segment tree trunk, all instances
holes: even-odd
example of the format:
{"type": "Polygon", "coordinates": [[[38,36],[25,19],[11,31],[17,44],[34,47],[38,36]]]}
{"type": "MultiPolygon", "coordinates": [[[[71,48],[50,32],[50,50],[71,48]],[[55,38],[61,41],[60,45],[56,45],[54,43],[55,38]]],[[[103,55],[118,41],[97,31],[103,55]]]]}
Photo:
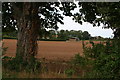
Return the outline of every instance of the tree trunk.
{"type": "Polygon", "coordinates": [[[38,13],[38,7],[33,3],[32,3],[27,2],[23,3],[23,12],[21,17],[18,22],[18,33],[17,48],[16,55],[16,59],[21,59],[23,61],[28,63],[29,64],[34,60],[35,56],[37,53],[37,47],[38,49],[37,45],[38,29],[39,28],[38,21],[39,20],[38,13]]]}

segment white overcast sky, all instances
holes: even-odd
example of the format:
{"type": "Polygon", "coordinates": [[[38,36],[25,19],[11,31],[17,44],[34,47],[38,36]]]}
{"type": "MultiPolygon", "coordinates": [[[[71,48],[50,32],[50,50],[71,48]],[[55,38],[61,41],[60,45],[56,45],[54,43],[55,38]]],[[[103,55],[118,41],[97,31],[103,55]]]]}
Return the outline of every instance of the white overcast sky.
{"type": "MultiPolygon", "coordinates": [[[[88,31],[91,35],[92,36],[101,36],[105,38],[108,38],[111,37],[109,38],[113,37],[113,31],[110,29],[102,29],[102,26],[98,27],[93,27],[93,25],[89,23],[85,22],[81,25],[82,24],[77,23],[74,21],[73,21],[71,17],[64,16],[64,21],[63,19],[64,25],[58,23],[58,25],[59,29],[57,30],[62,30],[60,29],[67,30],[77,30],[88,31]]],[[[77,5],[77,9],[76,7],[74,11],[71,12],[74,13],[79,12],[78,4],[79,3],[75,2],[77,5]]]]}
{"type": "MultiPolygon", "coordinates": [[[[88,31],[91,35],[92,36],[101,36],[105,38],[109,38],[113,37],[113,31],[110,29],[102,29],[102,26],[98,27],[93,27],[93,25],[89,23],[85,22],[81,25],[82,24],[77,23],[74,21],[73,21],[71,17],[68,17],[61,14],[64,12],[60,11],[61,15],[64,16],[63,23],[64,21],[64,25],[63,25],[59,23],[57,24],[59,28],[58,30],[77,30],[88,31]]],[[[77,4],[77,8],[74,8],[76,9],[70,12],[74,13],[79,12],[79,8],[77,4]]],[[[75,2],[76,4],[78,3],[76,2],[75,2]]],[[[50,30],[49,28],[48,30],[50,30]]]]}
{"type": "Polygon", "coordinates": [[[101,36],[105,38],[107,37],[108,38],[112,36],[113,36],[113,31],[110,29],[102,29],[102,26],[98,27],[93,27],[93,25],[89,23],[85,22],[81,25],[82,24],[77,23],[74,21],[73,21],[71,17],[67,17],[65,16],[63,21],[64,23],[64,25],[58,23],[58,25],[59,29],[57,30],[63,30],[61,29],[66,30],[77,30],[88,31],[91,35],[92,36],[101,36]]]}

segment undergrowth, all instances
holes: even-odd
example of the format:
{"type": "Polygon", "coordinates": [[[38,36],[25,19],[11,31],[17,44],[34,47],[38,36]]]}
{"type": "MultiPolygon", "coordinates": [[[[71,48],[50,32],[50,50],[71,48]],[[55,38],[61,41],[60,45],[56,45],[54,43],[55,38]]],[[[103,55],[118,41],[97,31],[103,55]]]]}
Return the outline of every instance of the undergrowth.
{"type": "Polygon", "coordinates": [[[89,44],[93,45],[88,47],[83,41],[83,45],[84,55],[83,57],[78,54],[76,54],[73,60],[74,64],[77,64],[83,66],[84,64],[84,68],[81,68],[85,70],[85,69],[90,68],[86,66],[91,66],[90,71],[85,72],[84,78],[120,78],[120,60],[119,62],[120,58],[120,41],[118,40],[109,40],[105,42],[101,42],[96,44],[92,41],[89,42],[89,44]]]}
{"type": "Polygon", "coordinates": [[[34,63],[30,65],[28,65],[28,63],[21,60],[19,60],[16,58],[8,57],[4,57],[2,62],[3,64],[2,65],[3,67],[12,71],[17,71],[18,72],[26,70],[24,71],[31,73],[35,72],[35,73],[40,71],[41,67],[41,64],[38,60],[37,62],[37,58],[34,63]]]}

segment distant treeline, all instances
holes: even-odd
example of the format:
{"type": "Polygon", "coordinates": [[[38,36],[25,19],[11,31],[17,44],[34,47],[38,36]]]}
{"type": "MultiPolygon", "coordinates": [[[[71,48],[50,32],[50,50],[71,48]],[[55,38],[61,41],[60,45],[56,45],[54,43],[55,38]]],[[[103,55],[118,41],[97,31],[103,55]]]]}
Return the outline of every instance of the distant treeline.
{"type": "Polygon", "coordinates": [[[84,31],[78,30],[79,31],[73,30],[68,31],[70,30],[62,30],[58,31],[52,30],[46,31],[46,29],[41,29],[39,33],[39,39],[45,39],[56,40],[54,39],[63,40],[67,40],[74,37],[78,38],[80,40],[91,40],[89,39],[96,40],[101,40],[106,39],[100,36],[92,37],[90,33],[88,31],[84,31]]]}
{"type": "MultiPolygon", "coordinates": [[[[103,40],[104,38],[100,36],[92,37],[89,33],[88,31],[84,31],[78,30],[79,31],[73,30],[69,30],[71,31],[66,30],[62,30],[58,31],[52,30],[47,31],[46,29],[42,29],[38,31],[40,32],[39,33],[38,40],[47,41],[65,41],[70,39],[71,38],[75,37],[79,39],[80,40],[103,40]]],[[[14,32],[3,32],[2,37],[4,39],[17,39],[17,31],[12,31],[14,32]]]]}

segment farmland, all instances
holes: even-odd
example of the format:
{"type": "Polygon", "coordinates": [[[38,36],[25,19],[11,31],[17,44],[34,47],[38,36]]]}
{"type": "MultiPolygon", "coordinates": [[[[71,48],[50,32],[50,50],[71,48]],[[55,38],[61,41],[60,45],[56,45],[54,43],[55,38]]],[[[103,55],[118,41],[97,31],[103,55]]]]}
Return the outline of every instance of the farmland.
{"type": "MultiPolygon", "coordinates": [[[[78,54],[83,55],[82,42],[82,41],[75,42],[65,41],[38,41],[38,53],[36,57],[39,58],[44,58],[48,60],[59,60],[57,61],[62,60],[66,60],[64,61],[71,59],[73,57],[74,57],[75,54],[80,53],[78,54]]],[[[8,48],[5,55],[7,56],[14,57],[15,57],[16,47],[17,40],[9,39],[5,39],[3,40],[4,44],[4,47],[8,47],[8,48]]],[[[95,41],[95,43],[97,43],[100,41],[95,41]]],[[[89,41],[84,41],[87,42],[89,41]]]]}
{"type": "MultiPolygon", "coordinates": [[[[76,56],[74,55],[79,53],[82,57],[83,53],[82,44],[82,41],[75,42],[65,41],[38,41],[38,53],[36,57],[42,61],[42,74],[38,74],[36,75],[30,74],[33,76],[31,76],[32,78],[36,77],[40,78],[38,77],[47,78],[63,78],[68,77],[65,72],[65,71],[74,70],[76,71],[75,75],[71,76],[73,77],[80,76],[78,75],[83,75],[84,70],[83,69],[79,69],[79,71],[77,65],[76,67],[71,65],[70,63],[69,65],[69,61],[74,57],[76,56]],[[46,70],[47,68],[47,72],[46,70]]],[[[6,52],[5,56],[14,57],[15,57],[16,47],[17,40],[9,39],[5,39],[3,40],[4,44],[4,47],[8,47],[8,48],[6,52]]],[[[5,77],[15,77],[15,74],[17,74],[16,77],[21,77],[21,75],[18,74],[25,74],[23,75],[22,76],[23,78],[28,77],[30,77],[27,73],[23,72],[18,73],[14,72],[15,73],[8,72],[10,71],[3,68],[4,76],[5,77]],[[6,74],[5,73],[5,72],[9,73],[9,76],[6,74]]],[[[99,43],[99,41],[95,41],[95,43],[99,43]]],[[[86,68],[87,72],[89,68],[86,68]]],[[[91,46],[89,43],[88,46],[91,46]]],[[[89,41],[84,41],[87,42],[89,41]]]]}
{"type": "Polygon", "coordinates": [[[84,78],[91,79],[96,78],[94,79],[105,78],[120,78],[120,22],[119,18],[120,11],[119,7],[120,3],[111,3],[107,2],[97,3],[84,3],[80,1],[75,2],[65,2],[60,1],[56,2],[35,3],[29,2],[25,3],[25,2],[21,3],[13,2],[15,3],[7,2],[2,2],[2,8],[0,13],[2,16],[2,24],[1,28],[2,32],[1,37],[4,40],[0,40],[4,44],[0,43],[1,47],[0,46],[1,51],[2,67],[2,78],[13,78],[84,78]]]}
{"type": "MultiPolygon", "coordinates": [[[[75,54],[80,53],[81,56],[83,52],[81,40],[80,42],[71,42],[59,41],[61,42],[55,41],[38,41],[38,53],[36,57],[39,58],[44,58],[50,60],[68,60],[74,56],[75,54]]],[[[4,47],[8,47],[8,48],[5,55],[7,56],[14,57],[15,55],[16,50],[16,46],[17,40],[6,39],[2,41],[4,42],[4,47]]]]}

